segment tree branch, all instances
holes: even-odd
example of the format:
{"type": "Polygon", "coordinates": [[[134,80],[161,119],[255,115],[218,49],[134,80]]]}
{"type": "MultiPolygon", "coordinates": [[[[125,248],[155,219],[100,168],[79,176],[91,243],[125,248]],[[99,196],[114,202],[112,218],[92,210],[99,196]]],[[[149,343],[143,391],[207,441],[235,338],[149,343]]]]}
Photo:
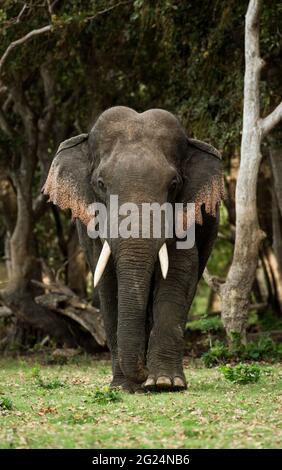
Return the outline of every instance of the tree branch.
{"type": "Polygon", "coordinates": [[[11,51],[18,46],[26,42],[33,37],[39,35],[43,34],[47,32],[51,31],[52,25],[48,25],[41,28],[37,29],[31,31],[21,38],[18,39],[10,43],[0,60],[0,73],[7,58],[11,51]]]}
{"type": "Polygon", "coordinates": [[[0,107],[0,128],[7,136],[11,138],[13,134],[13,130],[9,124],[4,113],[0,107]]]}
{"type": "MultiPolygon", "coordinates": [[[[53,25],[46,25],[46,26],[31,31],[24,36],[10,43],[0,60],[0,73],[7,58],[11,51],[18,46],[26,42],[33,37],[39,35],[44,34],[51,31],[53,25]]],[[[96,18],[97,16],[102,15],[122,5],[126,5],[132,3],[132,0],[127,1],[122,1],[118,3],[96,13],[95,15],[85,18],[85,21],[91,20],[96,18]]],[[[48,7],[51,14],[52,9],[55,2],[51,4],[48,1],[48,7]]],[[[25,9],[25,5],[19,15],[17,20],[18,22],[25,9]]]]}
{"type": "Polygon", "coordinates": [[[259,84],[260,72],[263,64],[260,57],[259,36],[259,24],[258,26],[261,4],[261,0],[250,0],[246,16],[245,33],[245,66],[244,89],[244,101],[243,124],[243,128],[247,119],[247,122],[251,120],[253,124],[259,119],[260,109],[259,84]]]}
{"type": "Polygon", "coordinates": [[[264,136],[266,136],[279,122],[282,118],[282,102],[280,102],[280,103],[269,115],[264,118],[260,119],[260,125],[263,137],[264,136]]]}
{"type": "Polygon", "coordinates": [[[50,17],[52,16],[53,12],[52,8],[52,4],[51,4],[50,0],[46,0],[47,2],[48,11],[50,15],[50,17]]]}
{"type": "Polygon", "coordinates": [[[3,28],[8,28],[14,25],[14,24],[18,24],[20,22],[23,15],[25,11],[28,7],[27,3],[25,3],[21,9],[17,16],[4,22],[3,26],[5,27],[3,28]]]}
{"type": "Polygon", "coordinates": [[[28,102],[27,102],[25,94],[22,88],[22,83],[15,83],[15,85],[11,86],[10,90],[13,100],[15,104],[15,109],[21,118],[26,132],[27,140],[29,146],[33,145],[35,148],[36,142],[36,134],[37,130],[36,125],[36,118],[33,111],[30,107],[28,102]]]}
{"type": "Polygon", "coordinates": [[[3,104],[2,109],[5,114],[8,110],[10,105],[12,104],[13,100],[11,93],[9,93],[4,103],[3,104]]]}
{"type": "Polygon", "coordinates": [[[16,18],[15,22],[18,23],[20,22],[21,18],[27,7],[27,4],[25,3],[22,8],[17,17],[16,18]]]}
{"type": "Polygon", "coordinates": [[[0,94],[4,93],[8,90],[7,86],[1,84],[1,81],[0,84],[0,94]]]}
{"type": "MultiPolygon", "coordinates": [[[[50,74],[51,64],[49,58],[47,58],[46,62],[41,65],[40,72],[43,83],[44,91],[44,105],[42,113],[38,121],[38,147],[37,149],[39,162],[41,167],[40,188],[42,187],[48,173],[52,157],[48,152],[50,135],[55,111],[55,82],[51,72],[50,74]]],[[[39,217],[46,210],[46,198],[40,193],[34,202],[33,210],[35,218],[39,217]]]]}
{"type": "Polygon", "coordinates": [[[133,2],[131,1],[133,0],[129,0],[127,1],[121,1],[115,4],[100,11],[99,11],[95,14],[91,16],[85,18],[85,22],[86,21],[94,19],[99,16],[109,12],[118,7],[123,5],[127,5],[133,2]]]}
{"type": "Polygon", "coordinates": [[[53,115],[55,111],[55,101],[54,96],[55,94],[54,89],[55,85],[54,80],[50,72],[50,65],[48,61],[42,64],[40,68],[40,74],[43,82],[44,92],[44,108],[42,114],[39,119],[38,124],[39,129],[42,134],[42,138],[44,141],[46,135],[49,131],[50,126],[52,123],[53,115]]]}
{"type": "Polygon", "coordinates": [[[247,11],[246,16],[246,30],[249,30],[254,28],[257,29],[257,24],[259,20],[261,5],[261,0],[250,0],[247,11]]]}
{"type": "Polygon", "coordinates": [[[219,278],[216,276],[212,276],[209,272],[207,268],[206,267],[203,273],[203,277],[205,281],[212,290],[218,294],[220,293],[220,288],[221,286],[224,282],[224,280],[219,278]]]}

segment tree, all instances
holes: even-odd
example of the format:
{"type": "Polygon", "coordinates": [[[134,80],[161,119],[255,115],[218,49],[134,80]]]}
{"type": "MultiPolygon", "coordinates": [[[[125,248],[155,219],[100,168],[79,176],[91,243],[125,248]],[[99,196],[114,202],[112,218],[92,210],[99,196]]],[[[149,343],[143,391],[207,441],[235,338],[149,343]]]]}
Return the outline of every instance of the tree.
{"type": "Polygon", "coordinates": [[[236,190],[236,233],[234,253],[232,263],[225,282],[220,288],[222,303],[222,318],[229,338],[246,342],[246,327],[251,291],[255,276],[258,261],[259,247],[265,235],[259,228],[257,209],[257,182],[259,167],[262,158],[261,149],[261,142],[282,118],[282,102],[267,116],[261,119],[260,112],[260,103],[259,82],[263,62],[260,56],[259,47],[259,23],[261,7],[261,0],[250,0],[246,16],[245,31],[245,65],[243,125],[241,147],[241,158],[236,190]]]}

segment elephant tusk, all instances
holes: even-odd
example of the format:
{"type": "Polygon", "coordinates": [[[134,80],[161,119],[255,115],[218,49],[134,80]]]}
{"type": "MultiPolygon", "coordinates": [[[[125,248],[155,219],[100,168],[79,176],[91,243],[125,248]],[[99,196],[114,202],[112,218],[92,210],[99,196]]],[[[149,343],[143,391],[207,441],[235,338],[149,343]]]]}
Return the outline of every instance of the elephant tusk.
{"type": "Polygon", "coordinates": [[[160,249],[159,252],[159,257],[160,265],[162,273],[163,278],[166,279],[168,271],[169,266],[169,262],[167,248],[166,243],[164,243],[160,249]]]}
{"type": "Polygon", "coordinates": [[[111,254],[111,250],[109,245],[107,241],[105,241],[97,263],[94,275],[94,288],[97,286],[101,278],[106,267],[108,261],[111,254]]]}

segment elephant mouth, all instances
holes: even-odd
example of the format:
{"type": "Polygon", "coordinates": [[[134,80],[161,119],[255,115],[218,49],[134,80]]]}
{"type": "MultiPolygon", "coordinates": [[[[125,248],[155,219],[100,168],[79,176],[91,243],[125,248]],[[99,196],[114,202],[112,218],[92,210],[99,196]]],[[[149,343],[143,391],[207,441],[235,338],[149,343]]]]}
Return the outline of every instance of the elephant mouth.
{"type": "MultiPolygon", "coordinates": [[[[94,276],[94,288],[97,286],[104,272],[108,262],[111,255],[111,249],[109,243],[105,240],[98,260],[95,271],[94,276]]],[[[166,279],[169,267],[169,262],[167,246],[165,242],[161,247],[158,253],[159,263],[160,261],[160,266],[163,278],[166,279]]]]}

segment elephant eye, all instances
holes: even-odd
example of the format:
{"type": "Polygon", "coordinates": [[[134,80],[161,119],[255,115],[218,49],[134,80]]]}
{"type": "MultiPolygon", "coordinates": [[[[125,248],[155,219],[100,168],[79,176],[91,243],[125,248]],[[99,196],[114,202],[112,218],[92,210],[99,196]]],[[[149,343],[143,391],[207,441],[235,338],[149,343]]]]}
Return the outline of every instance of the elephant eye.
{"type": "Polygon", "coordinates": [[[174,177],[170,184],[170,191],[175,191],[177,187],[178,183],[178,181],[176,177],[174,177]]]}
{"type": "Polygon", "coordinates": [[[106,187],[102,179],[103,178],[98,178],[98,186],[100,190],[105,191],[106,189],[106,187]]]}

